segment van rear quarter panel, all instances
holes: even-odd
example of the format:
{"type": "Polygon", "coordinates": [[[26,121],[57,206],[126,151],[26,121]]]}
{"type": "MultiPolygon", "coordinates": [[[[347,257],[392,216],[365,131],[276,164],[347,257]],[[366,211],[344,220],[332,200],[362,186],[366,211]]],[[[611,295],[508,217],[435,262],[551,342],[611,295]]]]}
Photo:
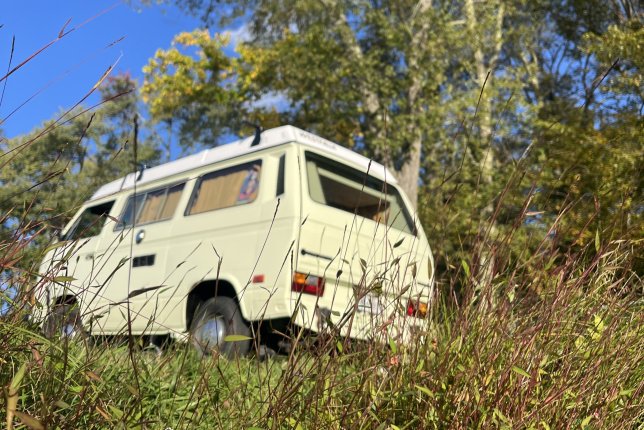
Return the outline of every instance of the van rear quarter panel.
{"type": "Polygon", "coordinates": [[[249,311],[247,316],[248,320],[257,320],[290,317],[289,301],[296,243],[300,220],[299,195],[300,191],[299,176],[297,169],[297,146],[290,144],[266,156],[266,164],[271,167],[271,175],[267,177],[261,200],[261,225],[256,246],[258,253],[253,265],[252,277],[245,296],[249,311]],[[279,165],[279,159],[285,156],[284,183],[284,192],[278,195],[277,184],[279,165]]]}
{"type": "MultiPolygon", "coordinates": [[[[230,283],[240,293],[250,276],[249,262],[255,261],[258,230],[261,226],[261,218],[258,209],[259,203],[257,199],[251,203],[190,215],[179,214],[171,225],[168,237],[172,244],[166,259],[166,283],[168,287],[167,299],[176,305],[170,307],[173,311],[161,318],[161,323],[174,329],[186,330],[185,310],[189,291],[202,282],[220,279],[230,283]]],[[[245,302],[241,300],[242,313],[246,314],[245,302]]]]}

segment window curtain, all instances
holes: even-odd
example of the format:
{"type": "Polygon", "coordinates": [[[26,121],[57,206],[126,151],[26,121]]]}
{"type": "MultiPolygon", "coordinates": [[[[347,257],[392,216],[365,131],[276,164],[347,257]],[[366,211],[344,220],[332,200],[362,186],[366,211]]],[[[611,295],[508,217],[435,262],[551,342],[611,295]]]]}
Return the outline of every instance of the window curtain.
{"type": "Polygon", "coordinates": [[[165,199],[165,189],[152,193],[148,193],[142,208],[136,224],[142,224],[148,222],[156,221],[161,207],[165,199]]]}
{"type": "Polygon", "coordinates": [[[195,214],[208,211],[227,207],[235,205],[241,187],[248,173],[248,169],[239,171],[231,172],[225,174],[221,174],[211,177],[206,177],[201,182],[197,197],[191,206],[190,214],[195,214]]]}
{"type": "Polygon", "coordinates": [[[179,201],[183,188],[183,184],[174,187],[169,190],[166,198],[165,203],[159,217],[160,220],[171,218],[174,213],[179,201]]]}

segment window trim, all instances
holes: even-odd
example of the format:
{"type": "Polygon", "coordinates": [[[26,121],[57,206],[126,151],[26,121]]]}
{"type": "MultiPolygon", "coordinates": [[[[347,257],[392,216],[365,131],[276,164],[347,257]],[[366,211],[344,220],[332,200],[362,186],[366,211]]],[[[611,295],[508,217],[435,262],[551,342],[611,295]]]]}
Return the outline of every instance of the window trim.
{"type": "Polygon", "coordinates": [[[263,178],[263,158],[258,158],[252,160],[213,170],[202,174],[197,177],[193,188],[192,189],[190,198],[184,212],[184,217],[200,215],[208,213],[252,204],[257,201],[262,188],[263,178]],[[259,181],[256,198],[251,201],[239,204],[218,208],[212,209],[192,214],[190,212],[204,178],[209,175],[215,174],[226,170],[233,169],[246,165],[254,165],[258,164],[260,167],[259,181]]]}
{"type": "Polygon", "coordinates": [[[114,208],[115,202],[116,204],[116,199],[112,199],[104,202],[86,206],[80,211],[80,215],[76,218],[70,228],[66,230],[64,234],[60,240],[67,241],[74,241],[84,239],[89,239],[97,237],[101,235],[111,212],[114,208]],[[98,216],[105,218],[102,225],[96,235],[81,237],[80,236],[73,239],[69,238],[72,233],[76,233],[77,228],[80,223],[84,213],[89,209],[101,206],[107,204],[111,204],[110,209],[102,215],[98,216]]]}
{"type": "MultiPolygon", "coordinates": [[[[178,209],[181,198],[181,195],[177,202],[177,206],[174,210],[173,214],[169,217],[161,219],[157,219],[143,223],[133,223],[127,226],[121,225],[121,221],[131,199],[141,196],[145,197],[149,194],[165,189],[164,198],[167,198],[169,190],[179,185],[183,185],[181,192],[182,194],[185,190],[188,182],[187,180],[182,180],[163,186],[146,190],[139,193],[135,193],[129,194],[126,198],[125,203],[118,217],[118,221],[113,229],[114,232],[116,232],[128,229],[166,221],[170,220],[174,218],[178,209]]],[[[135,220],[137,219],[144,205],[143,203],[137,207],[137,212],[133,218],[135,220]]],[[[158,210],[157,215],[161,213],[163,206],[160,206],[158,210]]]]}
{"type": "MultiPolygon", "coordinates": [[[[335,167],[339,169],[329,169],[325,166],[321,166],[326,170],[329,170],[332,175],[336,175],[343,176],[343,171],[348,171],[364,177],[362,180],[362,185],[365,189],[363,192],[368,195],[374,196],[371,191],[375,193],[382,193],[396,198],[395,194],[390,194],[384,190],[392,189],[397,193],[402,205],[400,215],[404,216],[407,226],[407,230],[402,230],[387,223],[376,221],[358,214],[357,210],[349,211],[315,200],[311,194],[309,173],[307,168],[303,168],[306,184],[306,194],[308,199],[315,204],[341,211],[347,214],[360,217],[362,219],[383,225],[387,229],[392,228],[403,233],[418,237],[418,228],[412,214],[406,204],[398,187],[384,180],[378,178],[353,166],[335,160],[326,156],[313,151],[304,150],[304,161],[305,165],[310,160],[316,163],[318,160],[325,164],[335,167]],[[374,189],[369,185],[375,183],[381,185],[380,190],[374,189]]],[[[350,177],[344,179],[353,181],[350,177]]],[[[327,176],[328,179],[335,180],[331,177],[327,176]]]]}
{"type": "Polygon", "coordinates": [[[285,192],[285,188],[286,184],[285,179],[286,174],[285,170],[286,166],[285,164],[286,160],[286,153],[282,153],[279,158],[278,163],[278,168],[276,188],[276,197],[284,196],[285,192]]]}

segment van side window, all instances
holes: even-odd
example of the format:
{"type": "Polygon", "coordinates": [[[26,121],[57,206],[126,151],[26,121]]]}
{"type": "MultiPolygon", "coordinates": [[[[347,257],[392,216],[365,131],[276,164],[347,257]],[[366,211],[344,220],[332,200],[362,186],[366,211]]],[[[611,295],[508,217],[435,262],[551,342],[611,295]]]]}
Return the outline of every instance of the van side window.
{"type": "Polygon", "coordinates": [[[181,183],[176,185],[150,191],[144,193],[129,197],[124,210],[121,216],[117,229],[169,219],[173,216],[185,184],[181,183]]]}
{"type": "Polygon", "coordinates": [[[90,238],[99,234],[115,201],[112,201],[86,208],[70,230],[67,233],[62,240],[75,240],[81,238],[90,238]]]}
{"type": "Polygon", "coordinates": [[[251,162],[209,173],[201,177],[195,187],[191,201],[186,211],[186,215],[191,215],[253,202],[257,196],[260,181],[261,165],[261,160],[251,162]]]}
{"type": "Polygon", "coordinates": [[[393,185],[389,185],[382,181],[357,170],[307,151],[306,153],[306,167],[310,197],[316,202],[352,213],[392,227],[409,234],[417,234],[411,217],[399,193],[393,185]]]}

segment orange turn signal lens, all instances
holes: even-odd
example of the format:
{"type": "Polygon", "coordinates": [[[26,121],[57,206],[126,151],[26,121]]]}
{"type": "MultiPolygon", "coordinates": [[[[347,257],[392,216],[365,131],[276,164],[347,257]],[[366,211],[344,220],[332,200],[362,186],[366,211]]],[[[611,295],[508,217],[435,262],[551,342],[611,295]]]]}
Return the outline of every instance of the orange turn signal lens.
{"type": "Polygon", "coordinates": [[[293,277],[292,290],[294,292],[310,294],[318,296],[322,296],[324,292],[324,278],[316,276],[308,275],[299,272],[295,272],[293,277]]]}
{"type": "Polygon", "coordinates": [[[424,302],[419,301],[410,299],[408,302],[406,312],[408,316],[419,318],[425,318],[428,313],[428,304],[424,302]]]}

